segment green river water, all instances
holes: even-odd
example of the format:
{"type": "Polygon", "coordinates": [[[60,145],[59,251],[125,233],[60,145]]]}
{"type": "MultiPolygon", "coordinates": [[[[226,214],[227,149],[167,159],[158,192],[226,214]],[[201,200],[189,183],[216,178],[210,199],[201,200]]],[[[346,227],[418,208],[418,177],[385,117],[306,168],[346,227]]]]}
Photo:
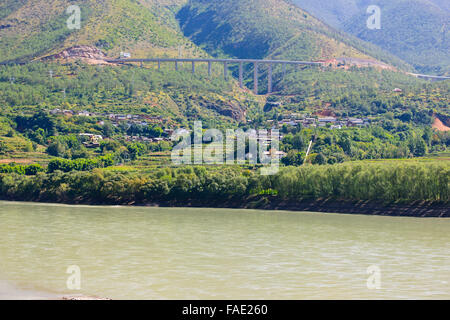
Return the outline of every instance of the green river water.
{"type": "Polygon", "coordinates": [[[247,210],[179,208],[69,206],[27,203],[0,202],[0,299],[17,298],[54,298],[66,295],[84,295],[106,297],[114,299],[376,299],[399,298],[450,299],[450,219],[427,219],[315,213],[247,210]],[[67,267],[76,265],[80,268],[81,291],[67,288],[67,267]],[[372,266],[379,269],[380,289],[367,285],[367,269],[372,266]]]}

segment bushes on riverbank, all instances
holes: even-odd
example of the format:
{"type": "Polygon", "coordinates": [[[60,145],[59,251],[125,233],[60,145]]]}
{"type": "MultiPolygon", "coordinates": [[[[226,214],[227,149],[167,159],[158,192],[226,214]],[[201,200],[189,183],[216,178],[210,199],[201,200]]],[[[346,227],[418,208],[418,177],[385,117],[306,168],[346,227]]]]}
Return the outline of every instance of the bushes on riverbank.
{"type": "Polygon", "coordinates": [[[351,200],[362,200],[392,202],[398,201],[402,202],[427,201],[449,202],[450,198],[450,167],[448,162],[424,163],[403,163],[347,163],[339,165],[329,166],[299,167],[288,167],[272,178],[272,188],[278,191],[278,195],[283,198],[292,200],[304,197],[316,199],[321,198],[327,198],[351,200]]]}
{"type": "Polygon", "coordinates": [[[107,155],[93,159],[83,159],[85,158],[73,160],[63,159],[54,159],[49,162],[47,172],[52,173],[59,170],[64,172],[77,171],[87,171],[92,170],[96,168],[105,168],[114,165],[114,160],[111,155],[107,155]]]}
{"type": "Polygon", "coordinates": [[[119,204],[171,203],[177,205],[196,203],[210,203],[216,205],[228,202],[245,203],[251,196],[268,194],[280,200],[295,201],[306,199],[311,200],[324,198],[338,200],[412,203],[418,201],[445,203],[450,202],[450,168],[447,162],[417,163],[405,163],[348,163],[336,165],[295,167],[282,168],[280,172],[273,176],[261,176],[258,172],[246,170],[238,167],[228,167],[221,170],[208,170],[204,167],[187,167],[175,169],[169,168],[156,170],[150,174],[122,173],[110,172],[97,169],[90,172],[75,171],[66,173],[59,171],[51,173],[39,173],[34,176],[24,176],[16,173],[0,174],[0,198],[11,200],[42,201],[76,203],[119,204]]]}
{"type": "MultiPolygon", "coordinates": [[[[112,155],[104,156],[92,159],[79,159],[75,160],[61,159],[55,159],[50,161],[47,168],[47,173],[52,173],[56,171],[68,172],[75,171],[88,171],[92,170],[96,168],[105,168],[114,165],[114,160],[112,155]]],[[[38,174],[40,172],[44,172],[45,170],[41,165],[37,164],[24,165],[10,164],[0,164],[0,174],[11,173],[22,175],[29,175],[29,176],[38,174]]]]}
{"type": "Polygon", "coordinates": [[[0,167],[0,173],[14,173],[24,175],[35,175],[39,172],[43,172],[45,170],[44,169],[41,165],[37,164],[25,165],[5,164],[1,164],[0,167]]]}

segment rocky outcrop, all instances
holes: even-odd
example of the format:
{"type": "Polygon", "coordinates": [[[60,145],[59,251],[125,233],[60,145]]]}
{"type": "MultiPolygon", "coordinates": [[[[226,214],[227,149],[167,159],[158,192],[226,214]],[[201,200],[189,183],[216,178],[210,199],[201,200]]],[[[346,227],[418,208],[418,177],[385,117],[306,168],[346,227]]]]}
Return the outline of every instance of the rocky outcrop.
{"type": "Polygon", "coordinates": [[[104,60],[107,58],[105,53],[99,49],[95,47],[89,46],[73,46],[75,47],[68,48],[59,53],[42,58],[42,60],[46,60],[71,59],[80,59],[85,60],[90,63],[108,63],[104,60]]]}

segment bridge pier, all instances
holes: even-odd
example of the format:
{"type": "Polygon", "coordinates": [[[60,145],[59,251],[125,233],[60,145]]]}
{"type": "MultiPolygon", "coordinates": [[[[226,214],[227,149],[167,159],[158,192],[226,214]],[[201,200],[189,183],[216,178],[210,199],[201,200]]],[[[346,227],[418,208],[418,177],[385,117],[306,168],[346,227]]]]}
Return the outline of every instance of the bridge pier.
{"type": "Polygon", "coordinates": [[[226,62],[224,62],[224,79],[227,80],[228,80],[228,63],[226,62]]]}
{"type": "Polygon", "coordinates": [[[240,62],[239,65],[239,83],[241,90],[243,87],[243,62],[240,62]]]}
{"type": "Polygon", "coordinates": [[[254,94],[258,95],[258,77],[259,79],[258,72],[258,62],[254,62],[254,94]]]}
{"type": "Polygon", "coordinates": [[[272,92],[272,65],[273,64],[269,63],[268,70],[268,93],[271,94],[272,92]]]}
{"type": "MultiPolygon", "coordinates": [[[[280,64],[282,65],[283,78],[285,78],[287,74],[287,65],[292,65],[293,67],[300,66],[323,66],[324,64],[320,62],[299,61],[285,60],[268,60],[246,59],[223,59],[201,58],[197,59],[187,58],[186,59],[180,58],[176,59],[172,58],[156,58],[152,59],[107,59],[106,62],[117,63],[121,63],[119,64],[130,62],[140,63],[141,67],[147,62],[157,63],[159,72],[161,69],[161,62],[175,63],[175,70],[179,72],[179,65],[183,66],[182,62],[192,63],[192,74],[195,74],[195,63],[200,62],[208,62],[208,74],[211,79],[212,75],[212,62],[224,63],[224,78],[228,80],[229,71],[228,67],[230,63],[239,65],[239,86],[244,89],[244,64],[253,64],[254,70],[254,86],[253,90],[256,95],[259,94],[259,88],[258,84],[259,80],[259,64],[268,64],[268,94],[273,93],[273,68],[280,64]]],[[[448,80],[450,77],[426,76],[425,75],[409,74],[418,77],[424,77],[436,80],[448,80]]]]}

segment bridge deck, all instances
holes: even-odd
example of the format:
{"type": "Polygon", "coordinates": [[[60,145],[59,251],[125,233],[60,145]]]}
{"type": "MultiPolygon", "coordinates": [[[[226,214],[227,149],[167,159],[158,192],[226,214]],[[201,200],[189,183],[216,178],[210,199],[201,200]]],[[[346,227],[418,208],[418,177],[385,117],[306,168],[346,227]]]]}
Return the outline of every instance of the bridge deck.
{"type": "Polygon", "coordinates": [[[106,59],[105,61],[112,63],[138,62],[206,62],[233,63],[247,63],[270,64],[282,64],[305,65],[323,65],[323,62],[296,61],[290,60],[269,60],[247,59],[216,59],[200,58],[196,59],[192,58],[153,58],[151,59],[106,59]]]}
{"type": "Polygon", "coordinates": [[[442,76],[426,75],[422,74],[408,73],[408,74],[418,78],[434,79],[437,80],[446,80],[450,79],[450,77],[446,76],[442,76]]]}

